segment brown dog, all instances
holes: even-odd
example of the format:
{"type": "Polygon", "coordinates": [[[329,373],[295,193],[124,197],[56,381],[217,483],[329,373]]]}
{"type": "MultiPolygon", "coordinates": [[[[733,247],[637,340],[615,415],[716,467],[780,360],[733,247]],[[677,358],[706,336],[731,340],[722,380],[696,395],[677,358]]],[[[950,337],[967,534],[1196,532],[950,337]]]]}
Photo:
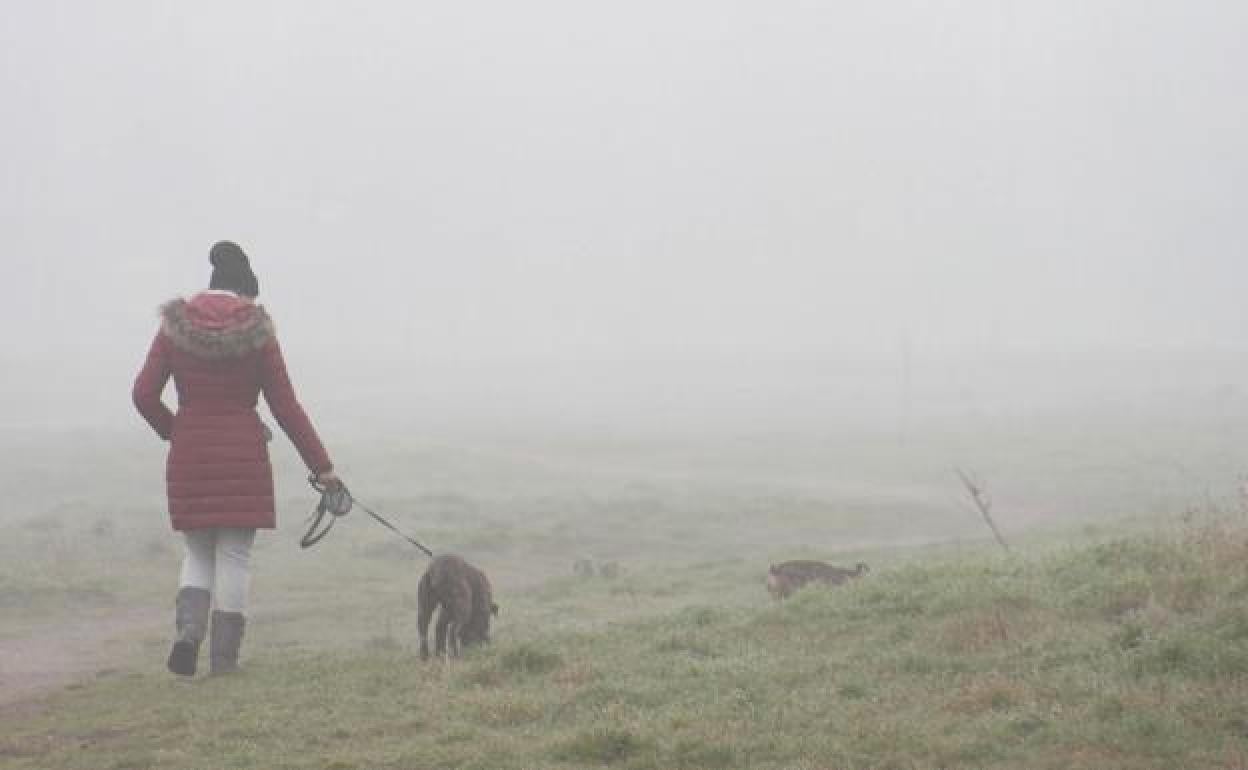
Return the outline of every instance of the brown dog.
{"type": "Polygon", "coordinates": [[[776,599],[784,599],[803,586],[811,582],[818,582],[830,585],[839,585],[852,578],[860,577],[870,570],[865,563],[859,562],[853,570],[833,566],[820,561],[806,560],[794,560],[770,566],[767,581],[768,592],[776,599]]]}
{"type": "Polygon", "coordinates": [[[428,628],[434,609],[440,607],[435,633],[435,653],[439,655],[448,652],[453,658],[460,655],[462,646],[488,642],[490,618],[498,614],[498,606],[493,602],[490,582],[483,572],[453,553],[436,556],[418,583],[418,625],[420,637],[420,657],[427,660],[429,654],[427,636],[428,628]]]}

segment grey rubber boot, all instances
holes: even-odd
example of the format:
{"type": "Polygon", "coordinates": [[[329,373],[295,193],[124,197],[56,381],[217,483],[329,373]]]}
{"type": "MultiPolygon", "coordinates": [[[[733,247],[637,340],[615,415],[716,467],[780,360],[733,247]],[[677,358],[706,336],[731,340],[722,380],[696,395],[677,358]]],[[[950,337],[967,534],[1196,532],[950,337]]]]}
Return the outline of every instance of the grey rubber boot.
{"type": "Polygon", "coordinates": [[[192,676],[196,673],[199,650],[208,630],[211,593],[205,589],[187,586],[180,589],[175,599],[175,621],[176,637],[166,665],[170,671],[181,676],[192,676]]]}
{"type": "Polygon", "coordinates": [[[240,647],[245,625],[245,616],[241,613],[235,612],[213,611],[210,644],[210,674],[215,675],[234,673],[239,670],[238,660],[240,647]]]}

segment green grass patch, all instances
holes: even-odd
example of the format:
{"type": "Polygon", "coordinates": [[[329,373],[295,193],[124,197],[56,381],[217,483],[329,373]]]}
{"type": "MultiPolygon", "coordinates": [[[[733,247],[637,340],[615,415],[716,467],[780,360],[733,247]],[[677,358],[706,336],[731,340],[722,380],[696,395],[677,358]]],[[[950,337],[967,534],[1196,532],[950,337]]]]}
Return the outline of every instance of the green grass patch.
{"type": "Polygon", "coordinates": [[[582,581],[560,576],[524,595],[509,596],[492,645],[471,649],[462,660],[417,661],[401,591],[382,580],[399,559],[375,551],[378,598],[361,608],[333,605],[362,629],[325,651],[314,643],[330,622],[316,604],[332,594],[310,590],[308,606],[286,607],[249,631],[245,673],[234,677],[174,683],[161,669],[163,650],[153,650],[148,667],[126,675],[102,677],[49,699],[41,708],[7,714],[0,763],[7,770],[165,767],[196,768],[620,768],[1009,767],[1014,768],[1235,767],[1248,753],[1243,693],[1248,690],[1248,610],[1236,593],[1248,550],[1248,530],[1229,526],[1213,538],[1199,528],[1080,546],[1048,547],[1010,557],[983,551],[947,551],[875,569],[869,576],[839,588],[806,588],[784,603],[769,600],[753,564],[733,562],[642,568],[616,581],[582,581]],[[367,618],[399,606],[373,627],[367,618]]]}

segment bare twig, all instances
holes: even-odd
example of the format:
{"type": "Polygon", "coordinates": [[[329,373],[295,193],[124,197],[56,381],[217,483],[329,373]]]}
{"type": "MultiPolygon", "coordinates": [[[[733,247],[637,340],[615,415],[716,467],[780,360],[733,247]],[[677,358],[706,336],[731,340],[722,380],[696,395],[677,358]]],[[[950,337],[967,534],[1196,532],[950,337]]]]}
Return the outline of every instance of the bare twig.
{"type": "Polygon", "coordinates": [[[960,468],[954,468],[957,474],[970,495],[973,502],[993,534],[999,545],[1009,553],[1010,547],[996,525],[991,515],[991,508],[992,502],[991,498],[984,489],[982,483],[977,482],[972,476],[960,468]]]}

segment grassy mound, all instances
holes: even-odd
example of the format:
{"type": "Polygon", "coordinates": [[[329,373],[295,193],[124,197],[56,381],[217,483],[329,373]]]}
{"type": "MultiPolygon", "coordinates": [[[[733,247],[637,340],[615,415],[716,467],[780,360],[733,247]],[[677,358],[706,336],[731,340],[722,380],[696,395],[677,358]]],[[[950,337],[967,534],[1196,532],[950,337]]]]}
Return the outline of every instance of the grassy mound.
{"type": "MultiPolygon", "coordinates": [[[[158,669],[108,677],[53,698],[42,709],[6,714],[0,768],[481,768],[814,768],[1015,767],[1019,768],[1244,767],[1248,760],[1248,529],[1211,524],[1175,535],[1137,537],[1016,557],[987,554],[935,557],[881,570],[842,589],[806,589],[782,604],[769,603],[759,586],[757,602],[724,606],[714,600],[742,573],[734,568],[673,570],[669,580],[698,601],[656,617],[632,618],[590,629],[555,628],[523,638],[500,631],[497,644],[453,664],[419,663],[405,646],[376,645],[319,657],[311,649],[256,650],[245,674],[216,680],[176,683],[158,669]]],[[[547,617],[549,606],[611,606],[618,584],[562,582],[539,591],[518,619],[547,617]]]]}

